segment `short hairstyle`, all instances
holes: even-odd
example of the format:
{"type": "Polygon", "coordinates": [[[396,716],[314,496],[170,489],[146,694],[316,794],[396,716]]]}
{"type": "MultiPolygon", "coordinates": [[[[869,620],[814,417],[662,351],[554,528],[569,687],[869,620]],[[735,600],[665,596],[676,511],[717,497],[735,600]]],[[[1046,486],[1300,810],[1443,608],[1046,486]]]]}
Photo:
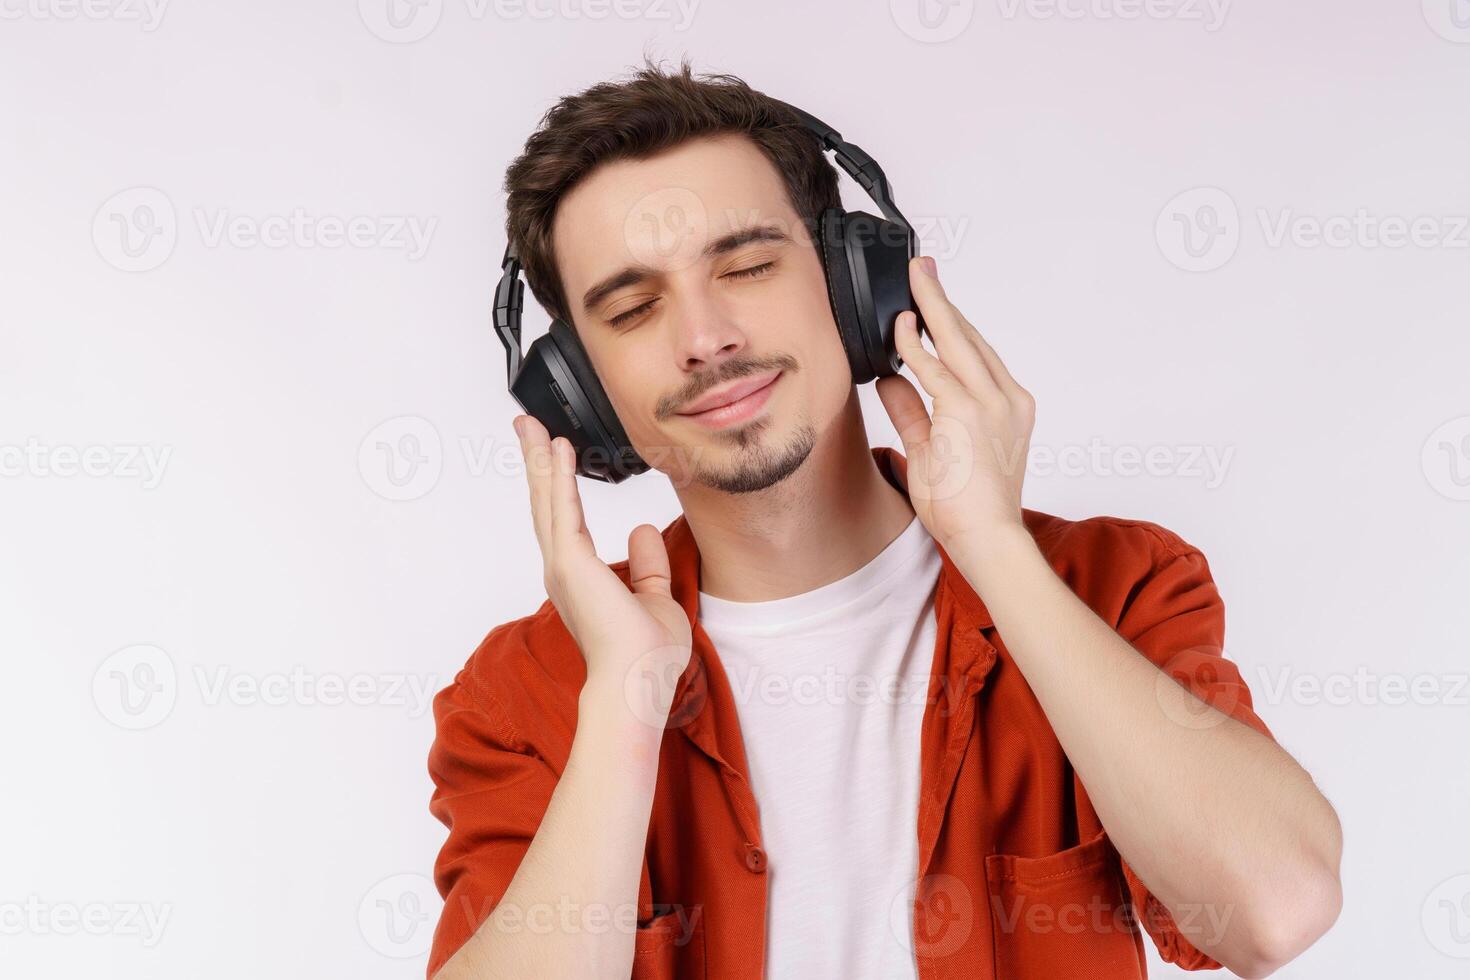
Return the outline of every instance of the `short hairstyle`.
{"type": "Polygon", "coordinates": [[[825,157],[820,140],[783,104],[749,87],[742,79],[728,74],[692,74],[687,58],[676,71],[667,72],[648,60],[625,81],[599,83],[577,94],[562,97],[545,115],[505,174],[507,238],[514,244],[532,293],[554,317],[573,323],[555,258],[551,228],[561,199],[601,163],[622,159],[644,159],[696,137],[733,133],[748,136],[780,172],[791,205],[808,229],[815,229],[822,210],[841,206],[836,167],[825,157]]]}

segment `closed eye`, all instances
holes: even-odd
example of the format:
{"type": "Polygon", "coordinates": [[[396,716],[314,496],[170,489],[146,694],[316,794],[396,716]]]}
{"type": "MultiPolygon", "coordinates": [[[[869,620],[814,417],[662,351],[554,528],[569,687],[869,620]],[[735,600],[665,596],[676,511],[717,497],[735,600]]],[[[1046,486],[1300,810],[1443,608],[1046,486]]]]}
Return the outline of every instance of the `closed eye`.
{"type": "Polygon", "coordinates": [[[645,312],[651,309],[657,302],[657,297],[613,317],[608,321],[614,326],[620,326],[625,323],[630,321],[645,312]]]}
{"type": "MultiPolygon", "coordinates": [[[[650,311],[659,302],[656,297],[609,319],[609,323],[616,327],[629,322],[650,311]]],[[[775,261],[769,261],[754,266],[732,271],[723,275],[722,278],[731,279],[753,279],[764,275],[774,267],[775,261]]]]}
{"type": "Polygon", "coordinates": [[[772,260],[758,265],[726,273],[722,278],[754,278],[759,276],[770,270],[775,264],[772,260]]]}

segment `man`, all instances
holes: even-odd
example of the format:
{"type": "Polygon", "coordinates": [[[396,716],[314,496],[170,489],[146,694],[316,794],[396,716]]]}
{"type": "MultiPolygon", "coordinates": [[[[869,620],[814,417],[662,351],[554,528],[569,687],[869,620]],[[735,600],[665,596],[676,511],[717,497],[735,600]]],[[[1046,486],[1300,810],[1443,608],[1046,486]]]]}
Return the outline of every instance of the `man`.
{"type": "Polygon", "coordinates": [[[692,77],[687,65],[669,75],[653,67],[560,101],[507,173],[508,229],[537,299],[575,330],[634,448],[672,481],[684,513],[661,532],[646,523],[631,531],[626,562],[599,559],[581,516],[572,447],[527,414],[516,417],[549,599],[534,614],[494,628],[436,703],[432,810],[450,830],[435,871],[445,902],[428,968],[431,978],[707,977],[711,980],[1143,976],[1142,932],[1179,966],[1263,977],[1301,952],[1330,927],[1340,908],[1338,819],[1309,777],[1271,738],[1234,666],[1222,656],[1223,608],[1202,553],[1161,526],[1106,516],[1073,522],[1020,507],[1034,402],[949,298],[929,257],[910,263],[909,284],[935,349],[921,345],[913,311],[898,317],[896,349],[932,400],[932,415],[904,376],[880,377],[877,389],[905,450],[871,449],[811,230],[823,208],[839,206],[834,170],[788,109],[728,76],[692,77]]]}

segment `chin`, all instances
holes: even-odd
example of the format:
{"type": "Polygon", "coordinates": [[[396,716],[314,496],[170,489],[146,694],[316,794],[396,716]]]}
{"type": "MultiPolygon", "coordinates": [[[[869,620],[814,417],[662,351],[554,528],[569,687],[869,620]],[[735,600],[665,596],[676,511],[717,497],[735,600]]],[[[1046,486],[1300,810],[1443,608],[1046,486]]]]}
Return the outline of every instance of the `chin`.
{"type": "Polygon", "coordinates": [[[738,494],[757,492],[777,485],[799,470],[815,446],[817,430],[806,420],[784,425],[767,414],[743,425],[710,433],[710,442],[703,447],[692,447],[686,451],[685,483],[694,483],[727,493],[738,494]]]}

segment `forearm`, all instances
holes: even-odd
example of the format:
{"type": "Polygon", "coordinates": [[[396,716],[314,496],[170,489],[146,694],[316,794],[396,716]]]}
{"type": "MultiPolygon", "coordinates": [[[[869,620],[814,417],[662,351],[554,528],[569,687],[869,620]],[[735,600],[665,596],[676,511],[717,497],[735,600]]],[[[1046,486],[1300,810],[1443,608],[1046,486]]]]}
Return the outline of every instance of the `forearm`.
{"type": "Polygon", "coordinates": [[[536,834],[508,888],[492,914],[436,976],[436,980],[519,980],[526,977],[628,978],[634,954],[638,891],[656,778],[662,731],[637,718],[626,705],[620,679],[589,678],[581,693],[577,726],[566,768],[557,783],[536,834]]]}
{"type": "Polygon", "coordinates": [[[1008,652],[1036,696],[1117,849],[1198,947],[1238,973],[1258,974],[1290,958],[1320,935],[1336,916],[1340,831],[1335,813],[1304,770],[1273,741],[1193,697],[1102,621],[1055,575],[1023,527],[997,534],[982,561],[956,555],[957,562],[989,609],[1008,652]]]}

